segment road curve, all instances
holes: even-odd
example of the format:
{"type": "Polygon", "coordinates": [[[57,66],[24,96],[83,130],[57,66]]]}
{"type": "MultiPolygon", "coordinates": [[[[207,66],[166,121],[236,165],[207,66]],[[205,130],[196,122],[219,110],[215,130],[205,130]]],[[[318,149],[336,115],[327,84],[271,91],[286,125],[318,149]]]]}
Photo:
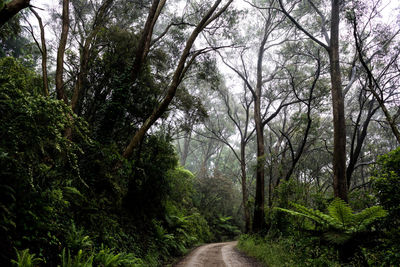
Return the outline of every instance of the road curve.
{"type": "Polygon", "coordinates": [[[201,246],[194,250],[181,261],[174,265],[174,267],[261,267],[262,265],[258,263],[254,260],[248,257],[247,257],[236,249],[237,241],[232,242],[218,243],[214,243],[201,246]]]}

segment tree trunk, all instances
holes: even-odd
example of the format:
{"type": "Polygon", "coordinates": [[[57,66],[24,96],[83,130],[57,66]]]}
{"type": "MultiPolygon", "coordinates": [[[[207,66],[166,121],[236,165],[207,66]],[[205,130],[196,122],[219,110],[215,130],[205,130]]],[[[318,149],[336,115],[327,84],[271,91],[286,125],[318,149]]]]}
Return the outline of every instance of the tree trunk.
{"type": "Polygon", "coordinates": [[[265,154],[264,141],[264,127],[262,119],[261,108],[262,75],[262,65],[263,61],[264,49],[268,36],[267,29],[268,25],[266,25],[264,36],[260,45],[258,53],[257,70],[257,80],[254,98],[254,117],[256,132],[257,156],[256,179],[256,190],[254,211],[253,226],[252,232],[258,232],[262,231],[265,227],[265,210],[264,212],[265,194],[264,190],[265,185],[264,180],[265,176],[264,169],[265,154]]]}
{"type": "MultiPolygon", "coordinates": [[[[369,108],[367,116],[364,122],[360,133],[358,137],[356,139],[355,137],[358,130],[358,125],[356,125],[354,130],[352,143],[351,146],[350,158],[349,163],[347,167],[346,172],[347,183],[348,189],[350,189],[351,179],[353,173],[355,169],[356,164],[360,156],[362,147],[365,139],[367,135],[368,126],[373,116],[377,110],[377,108],[374,108],[373,105],[374,102],[372,101],[369,106],[369,108]],[[355,149],[354,147],[355,144],[355,149]]],[[[360,111],[359,118],[361,117],[361,112],[363,111],[360,111]]],[[[357,122],[357,124],[359,120],[358,118],[357,122]]]]}
{"type": "Polygon", "coordinates": [[[344,100],[342,91],[341,76],[339,60],[339,12],[340,0],[332,0],[331,21],[331,37],[329,49],[330,72],[333,115],[334,136],[333,161],[333,171],[334,175],[333,180],[334,196],[342,199],[347,202],[348,201],[347,192],[346,165],[346,140],[344,108],[344,100]]]}
{"type": "Polygon", "coordinates": [[[45,39],[45,33],[44,28],[41,17],[39,15],[33,8],[30,8],[31,12],[34,14],[38,21],[40,30],[41,38],[41,45],[42,63],[42,70],[43,82],[44,92],[45,96],[49,96],[49,90],[47,72],[47,49],[45,39]]]}
{"type": "Polygon", "coordinates": [[[192,132],[191,130],[185,134],[183,142],[183,150],[181,154],[180,161],[181,166],[185,166],[186,162],[189,153],[189,149],[191,138],[192,132]]]}
{"type": "Polygon", "coordinates": [[[400,143],[400,132],[397,126],[395,121],[392,117],[387,109],[383,99],[380,95],[376,92],[375,87],[379,90],[380,87],[378,82],[373,75],[370,68],[368,66],[366,61],[364,60],[362,48],[357,35],[357,21],[355,17],[353,19],[353,35],[356,43],[356,47],[359,57],[361,63],[367,73],[368,77],[369,84],[369,88],[374,97],[377,101],[386,118],[387,121],[399,145],[400,143]]]}
{"type": "Polygon", "coordinates": [[[313,41],[328,51],[329,56],[331,83],[332,106],[333,110],[334,147],[333,158],[333,170],[334,174],[333,181],[334,195],[346,201],[347,203],[347,194],[346,165],[346,140],[345,127],[344,104],[344,99],[342,90],[340,66],[339,61],[339,24],[340,4],[341,0],[331,0],[331,23],[330,27],[331,33],[329,46],[325,44],[316,38],[301,26],[286,10],[281,0],[278,0],[283,13],[294,23],[296,27],[308,36],[313,41]]]}
{"type": "Polygon", "coordinates": [[[56,85],[57,99],[65,101],[63,102],[67,104],[68,104],[68,100],[65,94],[63,79],[64,61],[65,48],[66,46],[68,36],[69,26],[69,0],[63,0],[62,23],[62,29],[60,41],[57,53],[57,57],[56,80],[56,85]]]}
{"type": "Polygon", "coordinates": [[[23,9],[29,7],[30,5],[30,0],[14,0],[10,2],[4,5],[4,6],[0,11],[0,28],[9,20],[19,12],[23,9]]]}
{"type": "Polygon", "coordinates": [[[243,207],[244,211],[245,229],[245,233],[246,233],[250,232],[251,228],[251,221],[248,203],[248,198],[247,181],[246,166],[245,149],[246,145],[245,140],[241,140],[240,156],[241,172],[241,179],[242,191],[243,207]]]}
{"type": "Polygon", "coordinates": [[[264,204],[265,200],[264,193],[264,160],[265,162],[264,154],[265,156],[263,127],[261,122],[260,105],[260,101],[259,96],[255,103],[255,108],[254,112],[256,128],[257,156],[256,184],[256,189],[255,202],[253,224],[253,232],[258,232],[264,229],[265,223],[265,219],[264,204]]]}

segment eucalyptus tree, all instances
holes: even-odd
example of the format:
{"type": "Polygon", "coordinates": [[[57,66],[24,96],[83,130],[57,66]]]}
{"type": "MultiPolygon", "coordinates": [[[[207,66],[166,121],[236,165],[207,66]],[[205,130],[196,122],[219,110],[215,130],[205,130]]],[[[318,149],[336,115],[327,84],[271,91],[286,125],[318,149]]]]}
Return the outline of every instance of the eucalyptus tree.
{"type": "MultiPolygon", "coordinates": [[[[222,55],[220,52],[221,59],[227,67],[231,69],[245,85],[253,100],[253,119],[255,127],[257,149],[256,186],[253,226],[253,231],[258,232],[265,228],[264,210],[265,196],[265,152],[264,129],[266,125],[276,117],[283,108],[299,101],[294,99],[291,91],[284,88],[275,89],[273,82],[278,76],[286,63],[279,61],[279,55],[273,56],[274,47],[286,42],[291,27],[283,29],[284,16],[280,13],[273,9],[262,9],[251,5],[253,10],[249,15],[254,19],[250,20],[254,25],[248,25],[248,31],[240,38],[244,39],[250,35],[259,37],[249,42],[243,44],[243,48],[233,50],[231,54],[222,55]]],[[[268,3],[273,5],[273,0],[268,3]]]]}
{"type": "Polygon", "coordinates": [[[313,11],[315,19],[320,22],[320,30],[325,41],[320,40],[310,29],[306,29],[304,25],[305,23],[304,19],[293,16],[294,11],[304,15],[304,5],[297,5],[297,2],[293,3],[289,2],[286,3],[281,0],[279,0],[280,9],[291,22],[302,32],[309,38],[326,51],[329,57],[330,74],[331,82],[332,109],[333,119],[334,138],[333,147],[333,170],[334,174],[333,185],[335,196],[347,201],[348,198],[347,194],[346,163],[346,140],[345,123],[344,100],[342,84],[341,69],[339,59],[339,36],[340,10],[343,2],[339,0],[331,0],[331,8],[329,13],[330,19],[326,19],[326,12],[322,9],[326,3],[322,2],[319,5],[311,0],[308,1],[309,8],[313,11]],[[326,27],[330,22],[330,36],[326,27]]]}
{"type": "Polygon", "coordinates": [[[398,107],[400,102],[397,90],[398,84],[400,80],[400,76],[398,60],[400,55],[399,40],[400,28],[393,28],[393,22],[386,25],[379,23],[377,33],[367,29],[375,26],[378,23],[373,19],[380,15],[379,8],[380,1],[370,6],[356,2],[352,6],[352,10],[348,12],[348,18],[352,26],[352,30],[356,49],[360,63],[366,74],[367,88],[377,102],[384,115],[389,126],[399,145],[400,143],[400,132],[395,118],[398,117],[399,111],[398,107]],[[390,107],[393,107],[395,114],[391,114],[390,107]],[[368,16],[364,15],[367,12],[368,16]]]}
{"type": "Polygon", "coordinates": [[[248,161],[246,153],[246,148],[254,135],[255,129],[251,122],[251,111],[253,100],[253,98],[249,96],[249,92],[245,84],[244,85],[243,92],[235,96],[223,84],[218,91],[219,95],[218,96],[221,102],[218,106],[222,106],[223,110],[223,114],[220,112],[213,112],[215,115],[207,119],[204,125],[209,133],[209,138],[217,140],[227,146],[233,154],[240,166],[240,179],[242,198],[243,213],[245,224],[245,233],[249,232],[251,229],[251,220],[249,202],[249,191],[247,173],[248,172],[247,167],[248,161]],[[239,138],[235,138],[238,133],[239,138]]]}
{"type": "MultiPolygon", "coordinates": [[[[169,84],[167,87],[165,95],[158,105],[148,117],[140,128],[135,132],[128,145],[123,152],[123,157],[128,158],[131,156],[135,148],[140,144],[149,128],[165,113],[169,105],[175,96],[178,87],[187,71],[198,55],[206,52],[207,48],[192,52],[191,51],[196,40],[200,33],[208,26],[217,20],[229,7],[233,0],[230,0],[221,6],[222,0],[216,0],[211,7],[204,12],[201,18],[195,25],[196,25],[188,38],[181,54],[169,84]]],[[[151,43],[151,34],[148,34],[150,41],[151,43]]]]}
{"type": "Polygon", "coordinates": [[[397,68],[397,60],[399,55],[398,42],[399,28],[393,27],[394,23],[380,21],[382,1],[376,1],[369,3],[364,3],[353,1],[346,6],[345,10],[349,34],[353,35],[353,40],[347,40],[355,53],[353,66],[357,71],[356,79],[352,88],[346,87],[345,91],[346,95],[347,117],[349,146],[348,155],[348,164],[346,170],[346,176],[349,189],[359,188],[369,184],[366,178],[368,174],[365,167],[374,163],[373,157],[365,156],[372,143],[377,141],[381,142],[383,150],[389,149],[391,145],[383,144],[383,139],[386,139],[385,143],[392,139],[377,133],[375,125],[383,115],[385,123],[381,123],[384,130],[392,131],[394,137],[398,140],[396,136],[398,132],[396,124],[396,103],[397,95],[396,90],[399,79],[397,68]],[[362,179],[359,185],[357,178],[362,179]],[[357,176],[353,177],[355,172],[357,176]]]}

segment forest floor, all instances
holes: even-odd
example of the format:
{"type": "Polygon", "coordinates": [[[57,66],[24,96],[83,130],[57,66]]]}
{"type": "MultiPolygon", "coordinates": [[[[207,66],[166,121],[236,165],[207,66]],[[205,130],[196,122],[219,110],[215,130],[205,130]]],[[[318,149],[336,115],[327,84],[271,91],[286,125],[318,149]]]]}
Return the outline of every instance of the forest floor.
{"type": "Polygon", "coordinates": [[[233,241],[231,242],[217,243],[207,244],[199,247],[194,250],[179,262],[173,266],[175,267],[262,267],[263,265],[254,259],[247,256],[241,252],[236,249],[237,241],[233,241]]]}

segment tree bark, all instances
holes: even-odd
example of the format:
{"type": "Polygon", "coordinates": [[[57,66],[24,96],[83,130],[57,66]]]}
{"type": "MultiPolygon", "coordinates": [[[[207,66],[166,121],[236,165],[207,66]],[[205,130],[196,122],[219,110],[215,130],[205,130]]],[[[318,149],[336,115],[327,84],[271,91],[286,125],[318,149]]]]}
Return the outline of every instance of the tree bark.
{"type": "Polygon", "coordinates": [[[45,38],[45,33],[44,28],[41,17],[39,15],[33,8],[30,8],[31,12],[34,14],[38,21],[40,30],[41,38],[41,49],[40,49],[42,56],[42,69],[43,83],[45,96],[49,96],[48,76],[47,75],[47,50],[45,38]]]}
{"type": "Polygon", "coordinates": [[[9,20],[19,12],[24,9],[30,6],[30,0],[14,0],[10,2],[5,4],[3,8],[0,11],[0,28],[9,20]]]}
{"type": "Polygon", "coordinates": [[[248,203],[248,194],[247,183],[246,164],[246,160],[245,153],[246,143],[242,138],[240,149],[240,154],[241,174],[242,195],[245,224],[245,233],[246,233],[250,232],[251,228],[251,221],[249,208],[248,203]]]}
{"type": "Polygon", "coordinates": [[[374,107],[374,101],[371,101],[369,105],[367,116],[364,122],[360,133],[356,139],[357,133],[359,130],[358,125],[361,118],[362,112],[362,106],[361,108],[354,131],[351,144],[350,158],[349,163],[347,167],[346,171],[347,185],[349,190],[350,188],[352,175],[355,169],[356,164],[361,154],[361,150],[365,139],[367,135],[367,132],[369,124],[378,107],[374,107]]]}
{"type": "Polygon", "coordinates": [[[262,66],[264,53],[265,49],[265,45],[268,38],[268,31],[267,29],[268,25],[266,25],[264,35],[260,45],[258,53],[257,68],[257,80],[255,92],[254,96],[254,117],[256,132],[257,156],[256,179],[256,188],[254,212],[252,231],[254,232],[258,232],[262,231],[265,227],[265,213],[264,209],[265,197],[265,184],[264,180],[265,178],[264,163],[265,159],[264,136],[264,125],[262,120],[261,107],[262,76],[262,66]]]}
{"type": "Polygon", "coordinates": [[[62,100],[63,100],[65,104],[68,104],[68,100],[65,94],[63,79],[64,61],[64,57],[67,40],[68,36],[69,26],[69,0],[63,0],[62,21],[62,29],[60,41],[57,53],[57,57],[56,80],[56,87],[57,99],[62,100]]]}
{"type": "Polygon", "coordinates": [[[333,110],[334,143],[333,154],[333,170],[334,176],[333,180],[334,196],[340,198],[347,202],[348,201],[348,197],[346,173],[346,139],[345,124],[344,101],[342,90],[342,85],[339,58],[339,26],[340,0],[332,0],[331,19],[331,34],[329,50],[330,71],[331,81],[332,106],[333,110]]]}

